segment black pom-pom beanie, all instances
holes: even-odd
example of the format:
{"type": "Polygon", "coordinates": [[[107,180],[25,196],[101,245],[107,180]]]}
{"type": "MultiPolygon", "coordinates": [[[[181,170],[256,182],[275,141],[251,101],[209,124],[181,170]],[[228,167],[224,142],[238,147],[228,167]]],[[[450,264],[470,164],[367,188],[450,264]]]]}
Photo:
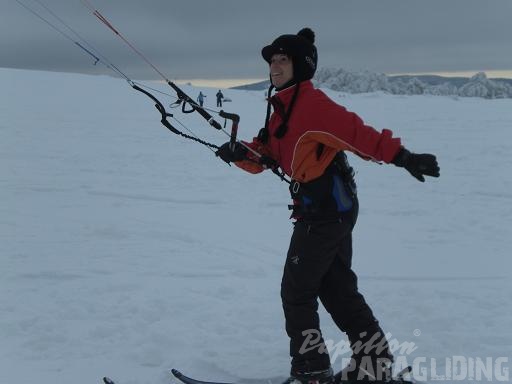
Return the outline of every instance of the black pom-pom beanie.
{"type": "Polygon", "coordinates": [[[311,79],[313,77],[317,67],[318,57],[317,50],[314,44],[315,40],[315,33],[309,28],[303,28],[295,35],[290,34],[282,35],[277,38],[269,45],[265,46],[262,50],[262,57],[270,64],[271,57],[275,54],[286,54],[292,58],[294,69],[294,80],[298,82],[311,79]]]}

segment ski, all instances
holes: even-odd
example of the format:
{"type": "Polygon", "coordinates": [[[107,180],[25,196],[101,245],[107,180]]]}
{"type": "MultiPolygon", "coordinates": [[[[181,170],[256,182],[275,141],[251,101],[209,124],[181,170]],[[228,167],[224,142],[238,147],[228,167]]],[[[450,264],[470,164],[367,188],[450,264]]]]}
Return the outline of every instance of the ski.
{"type": "MultiPolygon", "coordinates": [[[[212,381],[206,381],[194,379],[187,376],[175,369],[170,370],[175,377],[184,384],[241,384],[239,383],[231,383],[212,381]]],[[[412,369],[411,367],[407,367],[401,371],[397,374],[396,378],[386,382],[386,384],[414,384],[417,383],[413,380],[407,380],[402,377],[407,374],[411,373],[412,369]]],[[[342,380],[342,371],[336,373],[334,377],[334,384],[351,384],[351,382],[346,380],[342,380]]],[[[260,384],[281,384],[279,383],[273,383],[269,380],[262,380],[260,384]]],[[[373,384],[384,383],[381,381],[367,382],[370,383],[375,383],[373,384]]],[[[107,384],[114,384],[112,383],[104,383],[107,384]]],[[[254,381],[255,384],[258,382],[254,381]]]]}
{"type": "MultiPolygon", "coordinates": [[[[206,381],[194,379],[185,375],[176,369],[172,369],[171,371],[175,378],[182,382],[184,384],[241,384],[239,383],[220,382],[214,381],[206,381]]],[[[414,384],[417,383],[413,380],[407,380],[402,377],[405,375],[411,373],[412,369],[411,367],[407,367],[398,373],[395,379],[394,379],[385,383],[387,384],[414,384]]],[[[350,381],[342,380],[341,376],[342,372],[336,373],[334,377],[334,384],[350,384],[350,381]]],[[[103,384],[116,384],[113,380],[107,377],[103,377],[103,384]]],[[[261,384],[281,384],[279,383],[272,383],[272,381],[267,379],[268,380],[261,380],[261,384]]],[[[258,380],[251,380],[251,384],[258,384],[258,380]]],[[[380,382],[373,382],[374,384],[380,382]]]]}

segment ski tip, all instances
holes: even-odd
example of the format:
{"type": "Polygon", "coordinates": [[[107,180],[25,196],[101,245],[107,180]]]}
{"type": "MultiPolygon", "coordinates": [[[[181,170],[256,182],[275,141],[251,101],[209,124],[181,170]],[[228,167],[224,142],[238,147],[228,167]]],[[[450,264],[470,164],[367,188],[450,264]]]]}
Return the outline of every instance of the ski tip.
{"type": "Polygon", "coordinates": [[[107,377],[104,377],[103,380],[104,384],[115,384],[114,381],[107,377]]]}
{"type": "Polygon", "coordinates": [[[409,374],[412,373],[413,370],[411,366],[408,366],[402,370],[397,374],[397,378],[400,380],[402,380],[404,376],[409,374]]]}
{"type": "Polygon", "coordinates": [[[181,377],[182,375],[182,373],[176,369],[171,369],[171,373],[177,378],[181,377]]]}

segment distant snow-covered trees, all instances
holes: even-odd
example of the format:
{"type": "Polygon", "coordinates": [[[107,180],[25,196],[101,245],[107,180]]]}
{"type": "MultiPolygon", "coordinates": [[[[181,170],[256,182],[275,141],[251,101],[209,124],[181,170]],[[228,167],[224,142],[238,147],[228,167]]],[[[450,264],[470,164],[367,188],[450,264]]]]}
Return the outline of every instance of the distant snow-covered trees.
{"type": "Polygon", "coordinates": [[[496,98],[508,98],[512,97],[512,88],[510,85],[500,82],[488,79],[484,73],[480,72],[472,77],[468,83],[459,88],[459,96],[480,97],[493,99],[496,98]]]}
{"type": "Polygon", "coordinates": [[[359,93],[381,91],[393,94],[418,95],[420,94],[443,95],[453,95],[465,97],[480,97],[492,99],[497,98],[512,98],[512,85],[502,81],[488,79],[484,72],[478,73],[469,79],[461,85],[451,81],[449,77],[442,84],[430,84],[416,77],[389,77],[384,74],[373,73],[368,71],[356,72],[352,72],[342,69],[324,68],[320,68],[315,75],[315,82],[317,86],[349,93],[359,93]]]}
{"type": "Polygon", "coordinates": [[[338,91],[342,91],[352,93],[356,93],[373,92],[381,90],[388,91],[390,90],[390,85],[387,76],[383,74],[379,74],[366,71],[362,72],[351,72],[340,69],[330,69],[327,68],[318,70],[315,76],[317,84],[338,91]]]}

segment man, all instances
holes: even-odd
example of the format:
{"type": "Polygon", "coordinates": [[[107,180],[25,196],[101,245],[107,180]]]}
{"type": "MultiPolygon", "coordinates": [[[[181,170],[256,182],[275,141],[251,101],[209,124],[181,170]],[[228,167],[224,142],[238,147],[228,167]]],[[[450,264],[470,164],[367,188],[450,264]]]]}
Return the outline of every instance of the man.
{"type": "Polygon", "coordinates": [[[333,373],[319,326],[318,297],[340,330],[347,333],[353,352],[352,361],[343,374],[350,380],[383,380],[388,376],[392,357],[383,331],[357,286],[357,277],[351,268],[352,252],[352,231],[358,216],[358,203],[353,172],[343,151],[350,151],[367,160],[394,164],[407,170],[420,181],[424,181],[424,175],[439,177],[439,169],[435,156],[428,154],[414,154],[404,148],[399,138],[393,138],[391,131],[386,129],[380,132],[364,124],[360,118],[328,98],[323,92],[314,88],[311,81],[317,66],[317,53],[312,29],[304,28],[296,35],[282,35],[262,49],[262,56],[269,65],[271,84],[269,95],[274,87],[278,93],[269,98],[265,126],[251,143],[238,143],[232,149],[227,142],[216,152],[225,162],[232,162],[252,174],[278,166],[292,179],[290,190],[294,202],[292,216],[296,219],[282,279],[281,294],[286,323],[286,331],[290,338],[291,372],[287,383],[300,384],[325,384],[333,382],[333,373]]]}
{"type": "Polygon", "coordinates": [[[197,98],[197,101],[202,108],[204,103],[204,98],[207,96],[203,94],[201,90],[197,98]]]}
{"type": "Polygon", "coordinates": [[[219,90],[216,95],[217,101],[217,107],[222,107],[222,100],[224,99],[224,95],[222,94],[221,90],[219,90]]]}

